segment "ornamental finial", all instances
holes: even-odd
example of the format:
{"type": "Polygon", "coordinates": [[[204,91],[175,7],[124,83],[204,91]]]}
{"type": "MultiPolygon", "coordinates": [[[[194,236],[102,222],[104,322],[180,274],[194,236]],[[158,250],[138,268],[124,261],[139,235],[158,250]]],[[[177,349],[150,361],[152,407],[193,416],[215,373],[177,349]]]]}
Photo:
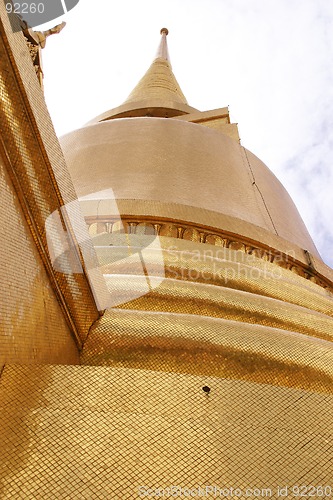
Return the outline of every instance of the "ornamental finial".
{"type": "Polygon", "coordinates": [[[170,61],[168,51],[166,36],[167,36],[169,32],[167,28],[163,28],[159,31],[162,36],[158,50],[156,56],[156,58],[161,58],[169,62],[170,64],[170,61]]]}

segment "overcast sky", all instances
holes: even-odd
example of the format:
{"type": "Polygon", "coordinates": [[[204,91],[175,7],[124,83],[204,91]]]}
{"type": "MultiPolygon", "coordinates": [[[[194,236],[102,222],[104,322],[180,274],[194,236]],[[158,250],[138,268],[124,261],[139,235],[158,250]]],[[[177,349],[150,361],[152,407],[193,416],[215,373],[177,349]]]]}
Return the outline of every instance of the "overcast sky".
{"type": "Polygon", "coordinates": [[[43,52],[46,99],[58,136],[81,126],[95,116],[122,103],[151,64],[160,40],[159,30],[164,26],[169,29],[168,46],[174,73],[190,105],[201,110],[213,109],[229,105],[231,120],[238,123],[242,144],[264,161],[286,187],[296,204],[325,262],[333,266],[333,0],[97,0],[82,0],[69,14],[48,24],[49,28],[64,19],[68,24],[61,34],[50,37],[43,52]]]}

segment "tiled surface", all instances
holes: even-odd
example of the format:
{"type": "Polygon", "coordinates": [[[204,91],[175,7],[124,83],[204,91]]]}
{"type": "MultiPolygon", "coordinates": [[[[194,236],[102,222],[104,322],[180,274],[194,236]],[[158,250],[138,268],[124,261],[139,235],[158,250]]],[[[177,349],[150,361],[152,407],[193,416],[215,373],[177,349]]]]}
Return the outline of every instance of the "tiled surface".
{"type": "Polygon", "coordinates": [[[97,367],[29,367],[7,366],[0,380],[1,435],[0,440],[1,499],[116,499],[138,498],[138,487],[163,488],[173,485],[184,487],[210,486],[241,488],[271,488],[275,499],[278,486],[311,485],[332,485],[333,471],[333,397],[304,391],[222,379],[148,371],[97,367]],[[204,384],[212,388],[209,396],[202,391],[204,384]]]}
{"type": "Polygon", "coordinates": [[[1,277],[0,296],[1,311],[0,322],[0,364],[7,363],[78,363],[78,351],[57,299],[52,289],[44,267],[18,202],[10,180],[0,159],[0,188],[1,192],[0,215],[0,225],[2,229],[0,252],[0,273],[1,277]]]}
{"type": "Polygon", "coordinates": [[[284,386],[296,387],[332,393],[333,367],[333,351],[331,342],[317,340],[307,336],[274,328],[184,313],[123,310],[109,310],[92,331],[84,347],[81,358],[83,364],[140,368],[186,373],[201,374],[263,382],[284,386]]]}
{"type": "MultiPolygon", "coordinates": [[[[147,285],[147,277],[142,275],[142,263],[126,257],[126,247],[122,248],[117,245],[117,238],[113,239],[114,247],[107,245],[107,235],[96,236],[97,251],[110,292],[118,298],[117,308],[110,308],[92,328],[81,354],[82,364],[148,369],[180,373],[203,374],[317,391],[333,394],[333,302],[330,292],[293,272],[242,251],[215,247],[195,242],[163,237],[162,248],[142,248],[142,255],[148,275],[150,290],[147,285]]],[[[143,245],[144,236],[140,236],[143,245]]]]}
{"type": "Polygon", "coordinates": [[[169,102],[173,102],[187,104],[186,99],[172,71],[170,63],[168,61],[158,57],[152,64],[148,70],[126,100],[124,103],[148,101],[152,99],[156,99],[160,100],[161,108],[163,103],[166,108],[169,102]]]}
{"type": "Polygon", "coordinates": [[[66,348],[62,358],[65,362],[74,359],[69,353],[73,343],[69,333],[69,328],[74,336],[84,338],[90,326],[98,316],[95,304],[85,275],[76,273],[60,274],[53,269],[51,259],[48,253],[46,222],[49,216],[60,208],[63,202],[62,196],[66,199],[76,196],[68,174],[65,170],[60,148],[53,147],[56,139],[40,88],[23,35],[11,32],[4,5],[1,5],[0,75],[1,165],[1,226],[5,241],[1,249],[1,265],[5,267],[2,274],[5,284],[0,294],[5,297],[4,321],[0,327],[1,336],[6,338],[6,347],[0,352],[7,362],[29,362],[33,360],[45,360],[45,356],[40,353],[45,343],[48,363],[60,360],[59,351],[66,348]],[[56,178],[61,179],[61,195],[56,178]],[[7,340],[11,335],[10,348],[7,340]],[[68,336],[68,345],[63,341],[68,336]],[[22,358],[22,350],[27,353],[22,358]]]}

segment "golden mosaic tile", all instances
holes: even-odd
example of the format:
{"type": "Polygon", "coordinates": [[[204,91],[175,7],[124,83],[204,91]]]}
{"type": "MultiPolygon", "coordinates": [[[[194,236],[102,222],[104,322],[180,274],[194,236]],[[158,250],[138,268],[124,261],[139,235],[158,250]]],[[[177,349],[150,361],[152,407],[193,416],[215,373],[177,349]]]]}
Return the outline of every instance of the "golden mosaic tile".
{"type": "MultiPolygon", "coordinates": [[[[61,319],[55,321],[59,330],[63,325],[62,317],[66,318],[68,324],[63,331],[70,329],[78,344],[86,335],[90,326],[99,315],[85,274],[56,272],[53,268],[47,245],[46,224],[48,217],[63,205],[64,200],[75,199],[75,193],[68,174],[64,168],[64,162],[59,145],[57,151],[56,139],[29,53],[22,33],[12,33],[3,4],[1,8],[0,77],[0,89],[2,97],[0,101],[1,139],[0,155],[3,160],[1,166],[7,170],[7,178],[1,178],[11,193],[11,208],[15,204],[16,220],[19,213],[22,228],[15,222],[12,227],[14,233],[7,233],[8,246],[16,246],[17,260],[29,242],[20,244],[20,240],[30,240],[29,246],[35,245],[40,255],[35,254],[37,262],[32,264],[30,259],[31,273],[35,274],[36,266],[43,273],[47,272],[47,278],[43,276],[44,284],[45,306],[38,305],[39,313],[30,308],[27,318],[35,315],[34,323],[27,321],[25,329],[33,326],[39,316],[41,321],[39,329],[45,328],[44,336],[51,326],[45,324],[46,310],[49,303],[54,302],[54,306],[50,306],[50,316],[56,309],[61,319]],[[47,280],[53,289],[46,292],[47,280]],[[56,178],[61,179],[61,194],[56,178]],[[19,210],[17,200],[21,203],[19,210]],[[21,83],[23,77],[26,84],[21,83]]],[[[20,266],[15,265],[15,256],[6,254],[7,273],[15,280],[19,282],[21,274],[20,266]]],[[[23,305],[22,297],[27,296],[26,308],[33,305],[28,286],[22,294],[23,284],[26,278],[22,278],[23,283],[17,287],[17,296],[23,305]]],[[[2,203],[3,217],[8,219],[8,206],[2,203]]],[[[14,299],[11,304],[12,312],[17,305],[14,299]]],[[[35,298],[37,304],[42,298],[35,298]]]]}
{"type": "Polygon", "coordinates": [[[0,380],[0,428],[4,431],[0,435],[0,498],[73,500],[80,499],[99,500],[140,498],[139,491],[176,486],[183,488],[209,487],[241,489],[243,499],[248,488],[271,489],[270,498],[277,498],[278,487],[310,486],[332,488],[333,466],[332,456],[333,434],[333,396],[260,384],[209,377],[103,367],[29,367],[7,366],[0,380]],[[209,394],[202,392],[205,385],[211,389],[209,394]]]}
{"type": "MultiPolygon", "coordinates": [[[[193,241],[161,237],[163,260],[157,246],[144,249],[144,260],[150,276],[142,276],[142,263],[125,257],[121,243],[128,235],[102,234],[94,238],[100,263],[111,294],[117,297],[118,309],[108,309],[102,318],[94,324],[81,354],[82,363],[90,365],[118,366],[217,376],[332,393],[333,359],[333,300],[330,292],[288,269],[281,268],[274,263],[241,250],[206,245],[193,241]],[[146,288],[148,278],[150,289],[146,288]]],[[[151,239],[145,234],[131,236],[138,244],[151,239]]]]}
{"type": "Polygon", "coordinates": [[[81,363],[91,365],[115,366],[197,374],[246,380],[283,386],[303,388],[328,393],[333,393],[333,346],[332,342],[315,339],[307,336],[272,327],[189,314],[178,314],[169,310],[160,312],[110,309],[92,329],[81,354],[81,363]]]}

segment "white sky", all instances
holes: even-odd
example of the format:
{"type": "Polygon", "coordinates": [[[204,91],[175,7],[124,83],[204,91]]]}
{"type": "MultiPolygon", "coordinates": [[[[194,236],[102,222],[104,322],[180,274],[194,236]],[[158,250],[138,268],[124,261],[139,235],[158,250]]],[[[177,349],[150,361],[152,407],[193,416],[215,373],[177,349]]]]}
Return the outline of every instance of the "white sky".
{"type": "Polygon", "coordinates": [[[333,0],[143,0],[82,0],[69,14],[44,26],[50,27],[65,19],[67,27],[58,35],[50,37],[43,52],[46,99],[58,136],[81,126],[95,116],[122,103],[148,68],[154,58],[160,39],[159,31],[164,26],[169,29],[168,44],[174,73],[190,105],[201,110],[213,109],[228,105],[232,121],[238,123],[242,144],[264,161],[285,186],[294,200],[324,260],[333,268],[333,0]]]}

